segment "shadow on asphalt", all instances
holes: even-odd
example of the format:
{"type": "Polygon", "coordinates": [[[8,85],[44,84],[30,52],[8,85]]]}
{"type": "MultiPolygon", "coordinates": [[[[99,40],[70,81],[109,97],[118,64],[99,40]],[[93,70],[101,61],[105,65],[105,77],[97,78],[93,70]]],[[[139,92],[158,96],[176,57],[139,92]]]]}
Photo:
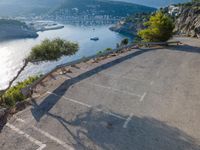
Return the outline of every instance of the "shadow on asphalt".
{"type": "Polygon", "coordinates": [[[179,46],[170,46],[169,49],[171,50],[178,51],[187,52],[196,53],[200,53],[200,47],[196,47],[188,45],[181,45],[179,46]]]}
{"type": "MultiPolygon", "coordinates": [[[[50,113],[46,114],[50,116],[57,120],[66,130],[65,132],[71,136],[76,143],[72,145],[76,149],[91,150],[99,148],[106,150],[167,150],[199,150],[200,146],[196,144],[194,139],[176,128],[170,126],[162,122],[152,118],[142,117],[133,116],[127,127],[128,128],[123,128],[124,121],[114,117],[106,114],[102,112],[98,112],[91,108],[90,110],[77,115],[75,119],[68,121],[60,116],[50,113]],[[73,133],[68,127],[71,126],[79,128],[73,133]],[[94,145],[90,144],[93,143],[94,145]]],[[[120,114],[115,114],[126,118],[129,116],[123,116],[120,114]]]]}
{"type": "MultiPolygon", "coordinates": [[[[98,73],[102,71],[118,64],[122,62],[137,56],[151,51],[159,50],[160,48],[155,49],[155,48],[151,49],[142,49],[139,51],[134,52],[129,55],[122,57],[107,63],[95,68],[91,70],[81,74],[74,78],[72,78],[69,80],[67,80],[61,84],[58,88],[57,88],[52,92],[54,93],[60,96],[60,97],[55,98],[55,96],[51,95],[50,95],[46,98],[43,101],[40,105],[38,105],[35,103],[34,103],[32,111],[32,113],[35,119],[38,121],[55,105],[68,89],[72,85],[77,83],[98,73]]],[[[183,51],[187,52],[200,53],[200,48],[186,45],[181,45],[179,46],[169,46],[168,49],[178,51],[183,51]]]]}
{"type": "Polygon", "coordinates": [[[119,58],[107,63],[95,68],[91,70],[81,74],[76,77],[72,78],[69,80],[67,80],[61,84],[58,88],[55,89],[52,93],[59,95],[60,96],[55,97],[55,95],[49,94],[39,105],[33,100],[32,99],[33,103],[32,113],[35,119],[35,120],[40,121],[41,118],[56,104],[69,88],[71,86],[79,82],[96,74],[104,70],[114,66],[124,61],[145,53],[152,51],[159,50],[154,48],[155,49],[143,49],[139,51],[134,52],[129,55],[119,58]]]}
{"type": "MultiPolygon", "coordinates": [[[[54,95],[50,95],[43,100],[39,106],[33,99],[33,105],[32,114],[38,123],[45,114],[54,118],[65,127],[66,131],[71,135],[76,142],[73,146],[78,149],[95,149],[94,147],[90,147],[83,137],[84,137],[99,147],[106,150],[111,150],[109,149],[118,150],[182,150],[199,150],[200,146],[195,143],[194,139],[178,129],[170,126],[162,122],[155,119],[146,117],[140,118],[134,115],[127,129],[123,129],[123,121],[113,117],[105,114],[101,112],[95,113],[92,109],[89,111],[79,115],[75,119],[70,121],[66,120],[60,116],[53,114],[49,113],[50,109],[56,104],[65,93],[68,89],[72,85],[81,81],[95,74],[120,63],[124,61],[145,53],[157,50],[155,49],[145,49],[133,53],[127,56],[122,57],[91,70],[82,74],[63,83],[56,89],[53,92],[61,97],[55,97],[54,95]],[[74,133],[69,130],[68,125],[72,126],[81,127],[74,133]]],[[[174,50],[182,51],[199,53],[199,48],[188,46],[170,46],[169,49],[174,50]]],[[[129,116],[124,116],[120,114],[117,115],[127,118],[129,116]]]]}

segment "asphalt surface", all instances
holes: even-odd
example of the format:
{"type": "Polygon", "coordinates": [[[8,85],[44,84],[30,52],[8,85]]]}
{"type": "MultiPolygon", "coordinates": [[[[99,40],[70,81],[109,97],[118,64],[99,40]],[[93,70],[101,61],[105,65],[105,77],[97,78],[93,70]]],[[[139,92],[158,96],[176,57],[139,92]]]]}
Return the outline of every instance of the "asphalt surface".
{"type": "Polygon", "coordinates": [[[134,50],[92,65],[88,65],[83,63],[75,67],[71,68],[72,72],[71,74],[56,76],[52,81],[48,81],[48,85],[42,87],[45,92],[38,98],[33,101],[33,105],[18,113],[10,119],[0,134],[0,150],[62,150],[66,149],[89,150],[187,150],[200,150],[200,56],[200,48],[192,43],[186,43],[192,45],[171,46],[167,48],[150,49],[134,50]]]}

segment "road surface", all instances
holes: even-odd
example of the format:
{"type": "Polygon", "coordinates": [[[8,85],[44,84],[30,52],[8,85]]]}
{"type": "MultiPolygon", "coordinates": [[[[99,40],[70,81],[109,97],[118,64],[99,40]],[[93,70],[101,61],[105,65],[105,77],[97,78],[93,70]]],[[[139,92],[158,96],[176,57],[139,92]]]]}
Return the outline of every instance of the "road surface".
{"type": "Polygon", "coordinates": [[[188,42],[191,45],[172,46],[165,48],[134,50],[92,65],[88,65],[83,63],[71,68],[72,73],[65,75],[58,75],[47,83],[50,84],[43,87],[44,92],[40,97],[33,100],[33,105],[18,113],[11,118],[3,129],[0,135],[0,150],[62,150],[66,149],[73,150],[138,150],[200,150],[200,45],[188,42]]]}

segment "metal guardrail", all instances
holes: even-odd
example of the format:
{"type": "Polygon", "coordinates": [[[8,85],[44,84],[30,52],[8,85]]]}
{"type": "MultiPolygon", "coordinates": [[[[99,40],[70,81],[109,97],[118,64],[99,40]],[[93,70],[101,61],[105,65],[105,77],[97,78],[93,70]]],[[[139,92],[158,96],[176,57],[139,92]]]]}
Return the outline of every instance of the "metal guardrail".
{"type": "Polygon", "coordinates": [[[132,46],[143,45],[162,45],[177,44],[177,45],[181,43],[180,41],[172,41],[168,42],[142,42],[134,43],[124,46],[108,51],[102,52],[104,53],[99,54],[91,55],[93,56],[84,57],[80,59],[73,61],[60,65],[59,65],[55,68],[41,77],[41,78],[37,80],[32,84],[28,87],[27,88],[32,91],[38,84],[48,76],[59,69],[63,68],[64,67],[75,65],[85,61],[88,60],[94,59],[104,56],[117,52],[118,52],[124,49],[134,47],[132,46]]]}

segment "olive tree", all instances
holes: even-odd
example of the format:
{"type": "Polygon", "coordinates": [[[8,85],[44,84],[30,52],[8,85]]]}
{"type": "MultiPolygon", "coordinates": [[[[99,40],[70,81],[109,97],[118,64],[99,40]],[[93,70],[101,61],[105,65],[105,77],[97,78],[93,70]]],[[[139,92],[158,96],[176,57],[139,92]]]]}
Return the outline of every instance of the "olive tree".
{"type": "Polygon", "coordinates": [[[1,95],[2,95],[11,87],[15,80],[19,77],[22,72],[26,67],[28,64],[29,63],[38,63],[46,61],[55,61],[59,59],[63,56],[68,56],[73,55],[78,51],[79,47],[80,46],[76,43],[75,43],[58,38],[56,38],[52,40],[46,39],[39,44],[33,47],[31,50],[30,54],[24,59],[24,63],[17,73],[9,83],[7,88],[1,91],[0,90],[1,95]]]}

